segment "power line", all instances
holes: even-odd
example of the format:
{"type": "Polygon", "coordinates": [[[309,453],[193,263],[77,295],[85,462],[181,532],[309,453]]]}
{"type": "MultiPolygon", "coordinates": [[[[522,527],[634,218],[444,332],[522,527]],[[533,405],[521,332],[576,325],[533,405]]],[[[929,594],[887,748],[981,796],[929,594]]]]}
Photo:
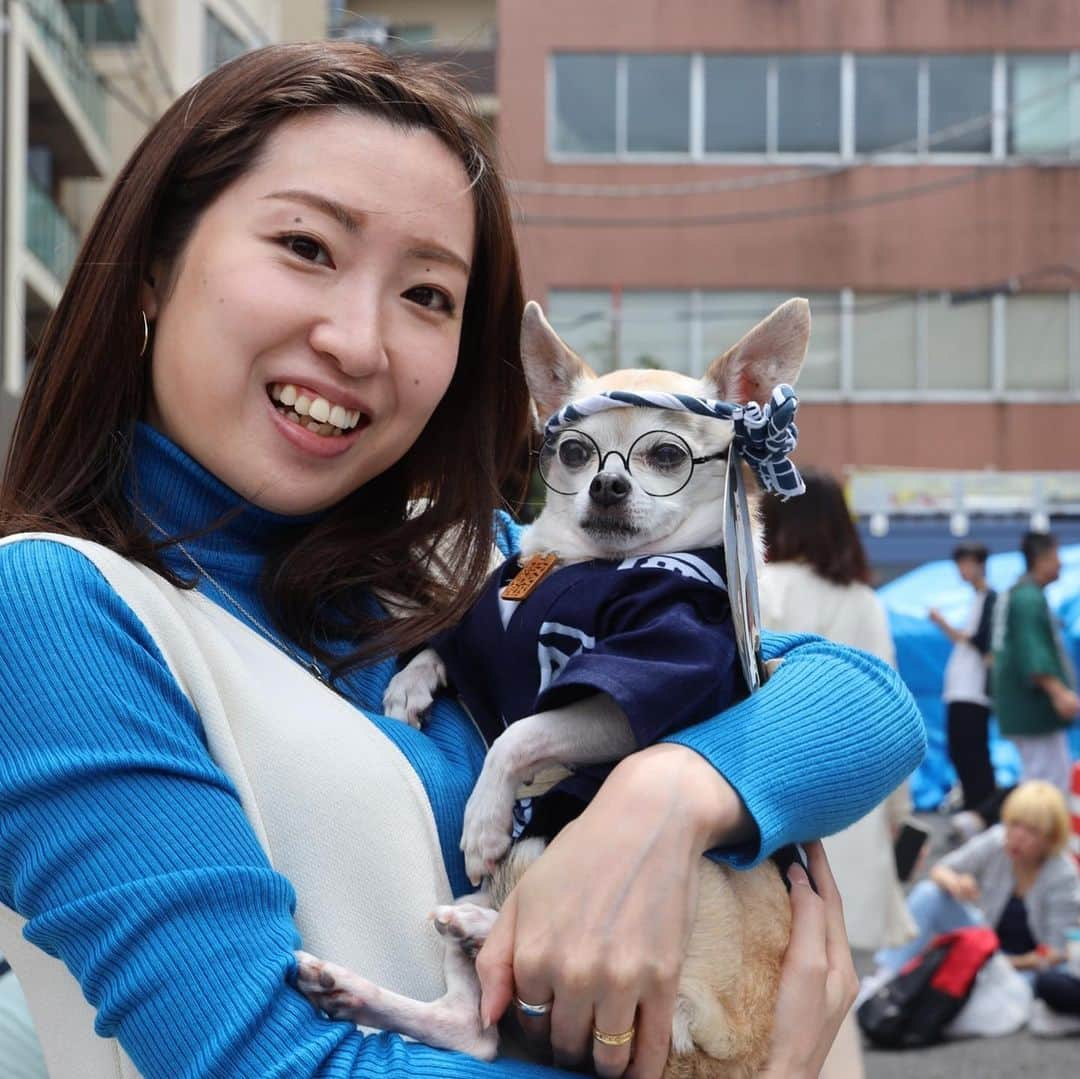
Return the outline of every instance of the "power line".
{"type": "MultiPolygon", "coordinates": [[[[681,217],[596,217],[516,213],[515,220],[520,224],[528,226],[619,228],[656,227],[672,228],[756,223],[845,212],[893,202],[907,201],[928,194],[971,183],[992,173],[1041,163],[1044,159],[1038,155],[977,166],[963,173],[867,196],[752,211],[733,211],[716,214],[681,217]]],[[[1063,153],[1080,144],[1079,139],[1064,146],[1063,153]]]]}
{"type": "MultiPolygon", "coordinates": [[[[515,194],[593,198],[635,198],[685,196],[726,192],[786,184],[841,173],[863,165],[870,165],[891,154],[916,152],[919,148],[917,136],[839,163],[773,170],[722,180],[648,184],[577,184],[540,181],[510,180],[509,187],[515,194]]],[[[1077,73],[1001,110],[994,110],[947,125],[928,135],[925,143],[928,148],[991,125],[998,118],[1007,118],[1045,98],[1059,94],[1080,79],[1077,73]]],[[[596,165],[634,164],[633,160],[612,162],[598,158],[596,165]]],[[[707,165],[711,162],[688,159],[675,164],[707,165]]]]}
{"type": "MultiPolygon", "coordinates": [[[[814,314],[843,315],[847,309],[853,317],[873,315],[892,309],[910,306],[914,297],[939,295],[948,299],[950,304],[984,301],[998,294],[1014,295],[1022,291],[1021,283],[1029,279],[1059,276],[1080,279],[1080,268],[1067,264],[1047,264],[1010,275],[1000,281],[982,284],[965,290],[920,289],[856,303],[847,308],[838,300],[814,299],[812,306],[814,314]]],[[[658,315],[628,312],[621,307],[617,317],[621,324],[640,323],[705,322],[733,320],[760,320],[772,308],[768,305],[711,311],[706,308],[696,312],[685,307],[658,315]]],[[[596,323],[606,323],[613,318],[612,310],[591,310],[569,319],[558,319],[559,331],[568,332],[596,323]]],[[[774,289],[768,291],[796,295],[801,291],[796,287],[788,290],[774,289]]],[[[598,291],[610,296],[610,288],[584,291],[598,291]]],[[[735,295],[744,290],[725,290],[735,295]]],[[[836,295],[841,290],[828,290],[836,295]]],[[[673,290],[680,293],[689,290],[673,290]]],[[[816,290],[804,290],[812,294],[816,290]]]]}

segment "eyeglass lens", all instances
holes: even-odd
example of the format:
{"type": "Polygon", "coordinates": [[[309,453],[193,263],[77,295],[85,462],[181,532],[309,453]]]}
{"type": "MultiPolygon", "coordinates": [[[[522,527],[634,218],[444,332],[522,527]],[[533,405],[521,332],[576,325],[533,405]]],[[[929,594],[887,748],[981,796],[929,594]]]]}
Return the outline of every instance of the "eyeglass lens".
{"type": "Polygon", "coordinates": [[[610,456],[615,455],[646,493],[657,496],[673,494],[687,484],[694,466],[691,448],[681,436],[669,431],[649,431],[635,439],[626,455],[614,450],[602,454],[596,443],[584,433],[571,430],[562,433],[545,443],[539,454],[539,467],[542,478],[549,488],[559,493],[576,494],[590,484],[593,478],[606,464],[610,456]]]}

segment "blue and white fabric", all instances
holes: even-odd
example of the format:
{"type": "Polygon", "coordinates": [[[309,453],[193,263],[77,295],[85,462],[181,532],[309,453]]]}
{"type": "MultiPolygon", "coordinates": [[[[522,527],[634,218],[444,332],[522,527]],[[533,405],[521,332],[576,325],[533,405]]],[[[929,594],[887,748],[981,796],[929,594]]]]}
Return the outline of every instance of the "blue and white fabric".
{"type": "Polygon", "coordinates": [[[790,385],[781,383],[773,389],[769,400],[763,406],[754,401],[745,405],[688,395],[661,392],[612,390],[570,402],[551,416],[545,424],[544,439],[549,440],[562,429],[593,414],[614,408],[646,407],[685,412],[733,421],[734,429],[733,444],[737,452],[750,465],[764,490],[777,494],[784,500],[805,493],[804,483],[790,456],[797,444],[798,430],[794,421],[799,399],[790,385]]]}

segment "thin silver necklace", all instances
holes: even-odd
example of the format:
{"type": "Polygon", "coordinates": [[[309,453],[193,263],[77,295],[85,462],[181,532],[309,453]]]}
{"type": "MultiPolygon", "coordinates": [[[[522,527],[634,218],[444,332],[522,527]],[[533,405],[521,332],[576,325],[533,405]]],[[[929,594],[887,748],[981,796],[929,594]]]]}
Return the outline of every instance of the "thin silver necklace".
{"type": "MultiPolygon", "coordinates": [[[[290,646],[256,617],[198,561],[182,543],[176,540],[171,540],[171,545],[176,547],[187,559],[201,577],[208,581],[262,636],[328,687],[333,689],[331,672],[327,670],[313,657],[307,657],[290,646]]],[[[168,539],[168,533],[143,511],[139,510],[140,515],[145,518],[158,533],[168,539]]]]}

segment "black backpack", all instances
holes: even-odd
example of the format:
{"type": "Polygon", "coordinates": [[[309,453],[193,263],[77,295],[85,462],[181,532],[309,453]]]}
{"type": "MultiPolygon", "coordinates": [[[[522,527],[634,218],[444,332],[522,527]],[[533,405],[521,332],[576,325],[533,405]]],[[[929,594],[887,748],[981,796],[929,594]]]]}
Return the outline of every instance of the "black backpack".
{"type": "Polygon", "coordinates": [[[979,970],[998,948],[998,937],[987,927],[971,927],[936,936],[928,946],[858,1007],[857,1018],[860,1028],[875,1045],[886,1048],[916,1048],[934,1044],[942,1040],[944,1027],[957,1015],[970,995],[979,970]]]}

